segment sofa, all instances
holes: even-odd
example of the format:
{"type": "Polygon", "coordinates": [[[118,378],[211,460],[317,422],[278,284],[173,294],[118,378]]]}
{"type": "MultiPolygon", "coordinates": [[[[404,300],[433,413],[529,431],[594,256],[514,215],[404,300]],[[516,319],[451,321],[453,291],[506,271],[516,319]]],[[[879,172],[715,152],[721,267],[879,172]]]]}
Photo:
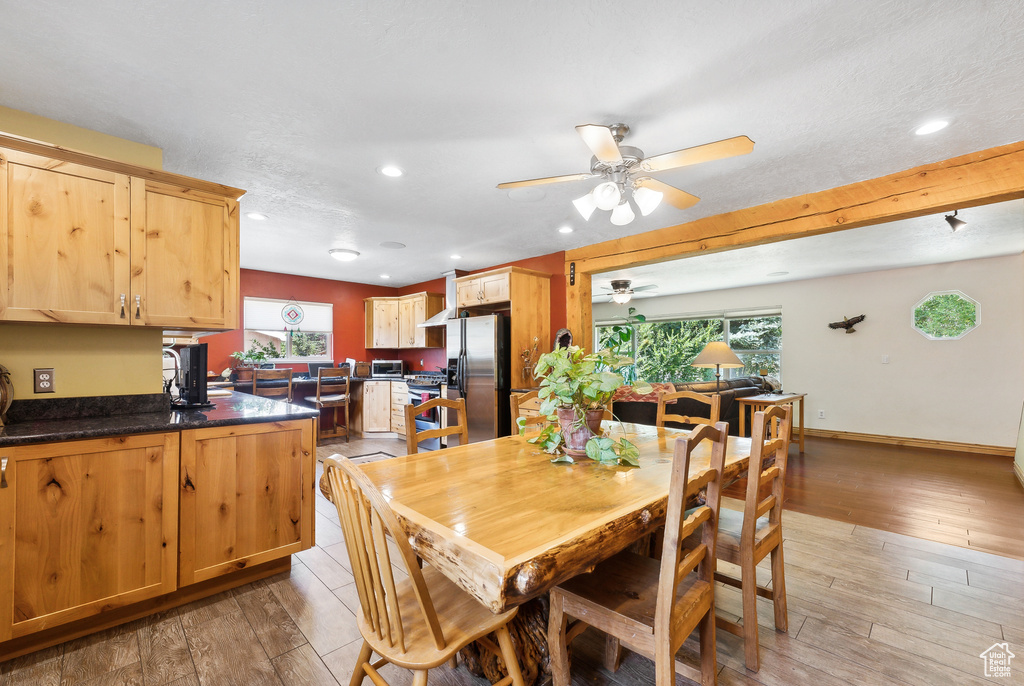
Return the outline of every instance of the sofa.
{"type": "MultiPolygon", "coordinates": [[[[637,394],[630,385],[621,387],[613,397],[613,411],[616,418],[624,422],[628,422],[652,425],[656,424],[658,395],[663,392],[690,391],[709,395],[716,392],[716,381],[706,382],[666,383],[652,383],[653,392],[643,395],[637,394]]],[[[769,389],[763,388],[761,377],[741,377],[721,381],[718,392],[721,396],[721,420],[728,422],[730,435],[739,435],[739,411],[740,405],[737,399],[762,393],[769,389]]],[[[708,406],[690,399],[680,399],[679,401],[669,404],[666,411],[670,414],[707,416],[708,406]]],[[[692,427],[667,421],[666,426],[677,428],[690,428],[692,427]]]]}

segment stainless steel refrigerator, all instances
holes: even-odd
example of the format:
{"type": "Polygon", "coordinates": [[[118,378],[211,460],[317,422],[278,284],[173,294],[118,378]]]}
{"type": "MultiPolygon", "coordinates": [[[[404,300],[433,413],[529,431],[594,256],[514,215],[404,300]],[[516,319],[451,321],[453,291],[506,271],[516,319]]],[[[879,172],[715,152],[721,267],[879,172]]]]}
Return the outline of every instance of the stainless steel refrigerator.
{"type": "MultiPolygon", "coordinates": [[[[509,330],[507,317],[499,314],[448,320],[446,340],[449,374],[448,399],[465,398],[468,418],[469,440],[475,442],[510,435],[509,385],[510,379],[509,330]]],[[[448,446],[457,443],[457,437],[448,437],[448,446]]]]}

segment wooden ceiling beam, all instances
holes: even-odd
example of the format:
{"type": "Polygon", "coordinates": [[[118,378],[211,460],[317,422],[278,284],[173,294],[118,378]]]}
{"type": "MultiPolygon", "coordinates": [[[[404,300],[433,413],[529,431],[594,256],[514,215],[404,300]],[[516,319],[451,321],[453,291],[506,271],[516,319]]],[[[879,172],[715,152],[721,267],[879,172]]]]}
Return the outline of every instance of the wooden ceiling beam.
{"type": "Polygon", "coordinates": [[[568,326],[578,341],[590,348],[591,326],[591,275],[626,267],[667,261],[683,257],[827,233],[1024,197],[1024,145],[1023,141],[981,151],[877,178],[700,219],[690,222],[566,251],[566,298],[568,326]],[[571,284],[568,276],[573,263],[575,267],[575,285],[571,284]]]}

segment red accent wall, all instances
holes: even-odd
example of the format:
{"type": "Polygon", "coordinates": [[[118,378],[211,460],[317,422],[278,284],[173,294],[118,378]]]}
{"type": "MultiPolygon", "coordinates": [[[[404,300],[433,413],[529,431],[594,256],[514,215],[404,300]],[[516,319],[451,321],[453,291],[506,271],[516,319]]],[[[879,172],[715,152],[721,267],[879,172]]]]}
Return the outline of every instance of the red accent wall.
{"type": "MultiPolygon", "coordinates": [[[[420,292],[445,293],[445,280],[441,278],[397,288],[243,269],[240,276],[241,296],[330,303],[334,304],[334,361],[339,362],[351,357],[359,361],[368,361],[372,359],[403,359],[408,369],[433,371],[447,363],[445,349],[381,350],[367,350],[364,344],[365,320],[363,299],[369,297],[388,297],[420,292]]],[[[515,266],[551,273],[551,334],[566,325],[564,251],[467,272],[467,275],[507,266],[515,266]]],[[[208,369],[219,372],[233,364],[230,354],[243,348],[244,320],[239,330],[208,336],[202,339],[208,346],[208,369]]],[[[292,365],[296,372],[306,371],[304,364],[292,365]]]]}

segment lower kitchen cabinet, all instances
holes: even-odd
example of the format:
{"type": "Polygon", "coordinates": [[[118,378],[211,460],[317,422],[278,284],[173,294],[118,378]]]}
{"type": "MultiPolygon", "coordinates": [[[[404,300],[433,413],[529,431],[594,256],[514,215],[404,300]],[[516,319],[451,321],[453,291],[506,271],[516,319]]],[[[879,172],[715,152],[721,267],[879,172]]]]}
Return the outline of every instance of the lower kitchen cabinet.
{"type": "Polygon", "coordinates": [[[289,555],[311,547],[314,543],[314,499],[315,465],[312,419],[262,424],[249,424],[183,431],[181,435],[179,576],[181,587],[289,555]]]}
{"type": "Polygon", "coordinates": [[[361,415],[362,424],[360,429],[364,432],[391,432],[391,381],[363,381],[361,415]]]}
{"type": "Polygon", "coordinates": [[[178,492],[177,485],[179,433],[172,432],[19,446],[0,450],[4,466],[0,497],[0,641],[5,641],[170,592],[176,589],[178,492]]]}

